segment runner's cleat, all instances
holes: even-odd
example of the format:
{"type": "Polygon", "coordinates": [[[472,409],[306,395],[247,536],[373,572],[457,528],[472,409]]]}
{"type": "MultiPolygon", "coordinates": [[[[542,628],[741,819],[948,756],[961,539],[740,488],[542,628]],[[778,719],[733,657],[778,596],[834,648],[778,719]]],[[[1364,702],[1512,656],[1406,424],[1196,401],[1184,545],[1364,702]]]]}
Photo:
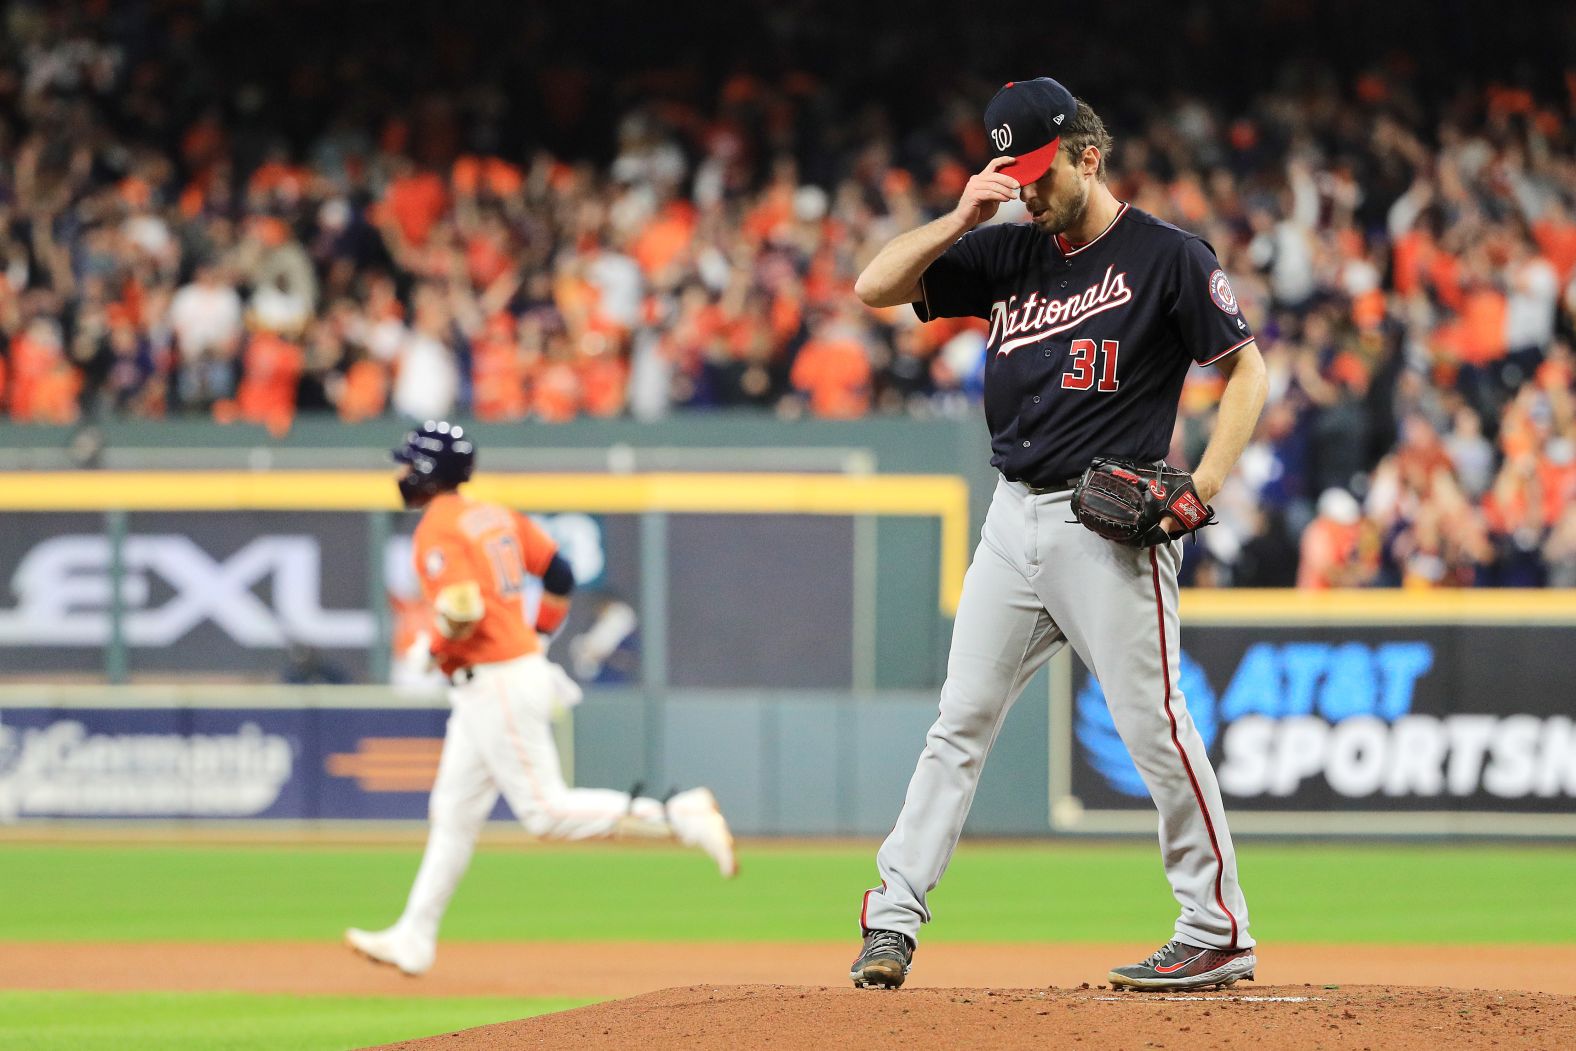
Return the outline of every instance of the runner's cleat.
{"type": "Polygon", "coordinates": [[[408,976],[417,977],[427,972],[432,966],[435,956],[435,946],[404,934],[397,927],[381,931],[367,931],[355,928],[346,929],[345,943],[356,952],[375,963],[392,966],[408,976]]]}
{"type": "Polygon", "coordinates": [[[713,858],[724,878],[731,878],[739,872],[732,834],[715,798],[708,788],[700,787],[679,793],[668,800],[666,807],[668,819],[679,841],[690,846],[697,846],[713,858]]]}

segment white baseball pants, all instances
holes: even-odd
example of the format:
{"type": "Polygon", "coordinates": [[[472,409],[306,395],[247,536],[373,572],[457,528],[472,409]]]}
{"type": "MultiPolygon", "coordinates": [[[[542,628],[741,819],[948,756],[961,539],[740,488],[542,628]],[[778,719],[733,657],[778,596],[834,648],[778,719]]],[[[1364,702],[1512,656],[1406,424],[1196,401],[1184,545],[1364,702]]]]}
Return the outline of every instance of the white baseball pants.
{"type": "Polygon", "coordinates": [[[665,830],[661,803],[614,790],[567,787],[550,727],[558,688],[547,658],[539,654],[510,661],[474,666],[472,680],[449,689],[452,708],[429,805],[430,828],[424,855],[398,928],[420,940],[435,941],[443,914],[470,861],[481,828],[501,795],[530,834],[548,839],[573,840],[610,836],[632,818],[650,820],[654,832],[665,830]]]}

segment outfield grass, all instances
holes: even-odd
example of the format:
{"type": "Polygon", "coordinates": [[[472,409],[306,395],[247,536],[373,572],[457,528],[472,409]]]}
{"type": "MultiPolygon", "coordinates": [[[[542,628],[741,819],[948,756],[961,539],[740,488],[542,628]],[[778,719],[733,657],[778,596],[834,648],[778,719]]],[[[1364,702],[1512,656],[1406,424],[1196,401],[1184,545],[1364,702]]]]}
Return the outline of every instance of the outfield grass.
{"type": "Polygon", "coordinates": [[[116,1051],[233,1051],[340,1049],[421,1037],[571,1008],[592,1001],[564,999],[457,998],[453,999],[301,997],[216,993],[114,993],[0,991],[0,1047],[22,1051],[76,1051],[83,1048],[112,1048],[116,1051]]]}
{"type": "MultiPolygon", "coordinates": [[[[374,848],[0,844],[0,940],[117,941],[334,940],[347,925],[382,926],[397,917],[420,855],[416,848],[374,848]]],[[[458,893],[443,930],[451,940],[847,941],[855,930],[860,893],[875,881],[872,844],[746,847],[741,877],[725,884],[698,854],[663,848],[575,847],[482,848],[458,893]]],[[[1556,847],[1260,845],[1249,842],[1239,853],[1256,936],[1281,942],[1551,944],[1576,941],[1576,850],[1556,847]]],[[[1175,914],[1156,848],[1149,844],[1000,844],[964,842],[932,903],[935,919],[926,936],[937,941],[1153,941],[1170,930],[1175,914]]]]}

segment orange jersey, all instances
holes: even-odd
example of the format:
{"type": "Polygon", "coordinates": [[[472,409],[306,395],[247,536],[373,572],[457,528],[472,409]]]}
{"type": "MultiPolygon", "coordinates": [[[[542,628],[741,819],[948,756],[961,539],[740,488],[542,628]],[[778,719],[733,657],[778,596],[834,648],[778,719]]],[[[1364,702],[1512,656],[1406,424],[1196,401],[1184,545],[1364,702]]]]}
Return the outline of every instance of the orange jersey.
{"type": "Polygon", "coordinates": [[[555,542],[529,518],[499,505],[471,500],[456,493],[442,493],[430,502],[414,535],[413,553],[415,568],[426,604],[434,605],[440,592],[451,585],[474,581],[481,589],[485,612],[472,633],[462,640],[434,639],[434,653],[446,673],[465,666],[509,660],[539,652],[540,644],[535,628],[526,621],[521,599],[527,576],[543,576],[557,551],[555,542]]]}

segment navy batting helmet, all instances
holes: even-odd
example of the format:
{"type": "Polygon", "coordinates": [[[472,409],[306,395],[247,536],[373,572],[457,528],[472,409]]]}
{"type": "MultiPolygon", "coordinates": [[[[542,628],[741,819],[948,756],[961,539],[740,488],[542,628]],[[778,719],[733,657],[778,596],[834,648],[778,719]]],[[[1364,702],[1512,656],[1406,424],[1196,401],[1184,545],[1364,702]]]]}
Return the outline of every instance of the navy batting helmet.
{"type": "Polygon", "coordinates": [[[421,508],[440,493],[453,490],[470,479],[474,469],[475,447],[461,426],[429,420],[407,434],[403,444],[392,452],[395,461],[410,465],[411,469],[399,478],[399,488],[406,508],[421,508]]]}

